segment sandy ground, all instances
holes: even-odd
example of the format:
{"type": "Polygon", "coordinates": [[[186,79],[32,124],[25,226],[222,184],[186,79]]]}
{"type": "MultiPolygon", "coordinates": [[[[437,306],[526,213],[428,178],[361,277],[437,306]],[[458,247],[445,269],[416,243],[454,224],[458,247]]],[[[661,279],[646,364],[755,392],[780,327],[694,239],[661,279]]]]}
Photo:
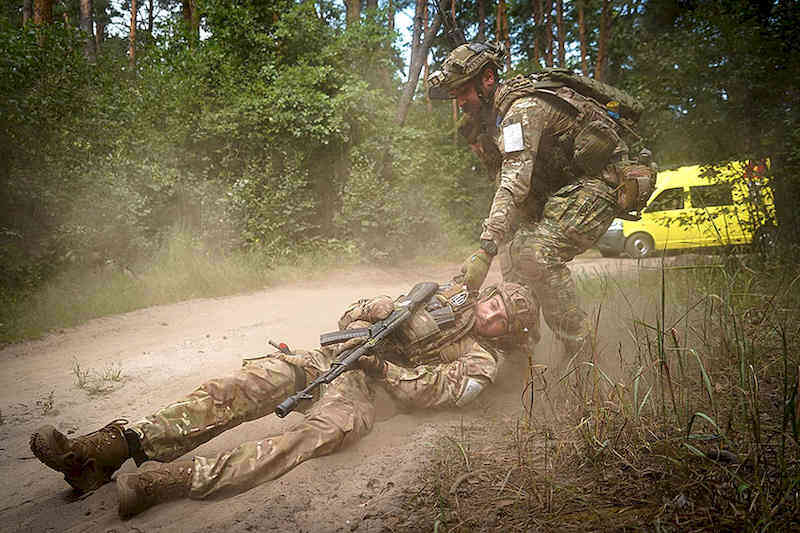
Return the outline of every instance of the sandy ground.
{"type": "MultiPolygon", "coordinates": [[[[138,419],[187,393],[207,378],[226,375],[240,366],[242,358],[271,351],[266,340],[286,341],[291,347],[317,347],[319,333],[332,330],[345,306],[362,296],[405,293],[417,281],[447,279],[455,270],[456,264],[401,270],[360,269],[334,273],[325,280],[289,284],[235,297],[195,300],[97,319],[77,328],[54,333],[41,340],[9,346],[0,351],[0,480],[0,531],[116,532],[137,531],[388,531],[408,518],[393,503],[405,491],[414,491],[414,481],[432,444],[459,424],[488,411],[506,417],[519,410],[520,372],[507,372],[470,410],[399,413],[387,398],[380,398],[378,423],[365,439],[331,456],[308,461],[281,478],[231,498],[208,501],[185,500],[158,506],[124,523],[117,516],[115,487],[113,482],[79,499],[58,473],[40,465],[28,448],[29,435],[39,426],[49,423],[74,436],[89,432],[117,418],[138,419]],[[114,367],[122,368],[122,380],[105,393],[91,395],[75,385],[74,361],[97,374],[114,367]],[[52,390],[52,408],[44,414],[52,390]]],[[[207,454],[280,431],[297,421],[298,413],[281,420],[271,416],[239,426],[200,447],[207,454]]],[[[573,269],[589,274],[635,268],[630,259],[577,258],[573,269]]],[[[545,331],[540,354],[553,349],[552,337],[545,331]]],[[[128,461],[121,470],[135,470],[134,462],[128,461]]],[[[492,271],[490,281],[499,277],[492,271]]]]}

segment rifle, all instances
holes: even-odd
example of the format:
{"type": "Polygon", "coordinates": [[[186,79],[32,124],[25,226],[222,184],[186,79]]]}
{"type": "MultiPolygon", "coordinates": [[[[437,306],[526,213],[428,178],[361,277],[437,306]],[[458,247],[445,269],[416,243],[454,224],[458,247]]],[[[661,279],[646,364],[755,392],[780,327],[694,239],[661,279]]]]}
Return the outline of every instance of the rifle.
{"type": "Polygon", "coordinates": [[[301,400],[311,400],[313,390],[323,384],[328,384],[345,372],[355,367],[359,358],[367,354],[386,337],[395,330],[406,320],[411,317],[415,310],[422,304],[428,301],[438,288],[438,284],[430,282],[416,284],[407,296],[396,305],[395,309],[387,318],[376,323],[369,329],[369,337],[364,343],[353,349],[342,353],[337,358],[331,365],[330,369],[323,373],[302,390],[288,397],[276,407],[275,412],[278,417],[283,418],[295,409],[301,400]]]}

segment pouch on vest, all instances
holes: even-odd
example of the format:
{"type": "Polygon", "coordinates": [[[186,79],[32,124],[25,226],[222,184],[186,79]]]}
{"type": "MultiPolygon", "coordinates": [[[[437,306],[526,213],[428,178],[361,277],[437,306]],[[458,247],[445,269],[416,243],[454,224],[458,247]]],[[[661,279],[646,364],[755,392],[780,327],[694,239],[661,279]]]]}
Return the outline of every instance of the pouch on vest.
{"type": "Polygon", "coordinates": [[[600,120],[594,120],[585,125],[575,137],[574,144],[573,166],[581,173],[588,176],[598,176],[606,165],[610,162],[613,154],[620,141],[620,137],[608,122],[600,120]]]}
{"type": "Polygon", "coordinates": [[[399,331],[399,335],[412,345],[425,340],[438,333],[440,329],[434,317],[424,308],[418,310],[408,319],[402,324],[399,331]]]}
{"type": "Polygon", "coordinates": [[[622,211],[626,213],[633,211],[639,212],[646,205],[647,201],[654,190],[655,180],[653,169],[648,165],[637,163],[630,161],[624,161],[614,165],[619,181],[618,193],[617,197],[619,206],[622,211]]]}

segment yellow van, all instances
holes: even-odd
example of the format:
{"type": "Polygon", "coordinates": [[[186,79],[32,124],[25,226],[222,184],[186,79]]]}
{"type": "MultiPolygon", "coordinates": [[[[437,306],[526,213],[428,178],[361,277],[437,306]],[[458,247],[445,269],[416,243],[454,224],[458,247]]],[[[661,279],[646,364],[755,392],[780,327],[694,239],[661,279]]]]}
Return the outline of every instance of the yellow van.
{"type": "Polygon", "coordinates": [[[616,219],[597,246],[604,256],[615,256],[624,251],[632,257],[642,257],[666,250],[689,249],[751,244],[755,240],[758,245],[771,246],[777,233],[773,194],[766,177],[767,163],[746,161],[709,166],[690,166],[659,172],[656,187],[641,214],[641,219],[636,221],[616,219]]]}

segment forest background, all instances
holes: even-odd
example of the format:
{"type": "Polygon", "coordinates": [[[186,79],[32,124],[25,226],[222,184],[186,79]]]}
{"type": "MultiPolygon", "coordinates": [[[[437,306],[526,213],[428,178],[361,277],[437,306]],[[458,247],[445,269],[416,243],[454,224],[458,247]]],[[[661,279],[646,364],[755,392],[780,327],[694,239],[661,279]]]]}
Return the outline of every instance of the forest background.
{"type": "MultiPolygon", "coordinates": [[[[456,134],[457,112],[449,102],[430,103],[424,96],[425,73],[438,67],[450,48],[442,29],[442,16],[454,16],[470,40],[499,39],[511,49],[505,77],[547,66],[563,66],[621,87],[642,100],[647,108],[639,128],[662,168],[682,164],[770,157],[784,242],[797,243],[800,155],[800,4],[787,0],[678,0],[443,0],[440,6],[420,0],[276,0],[272,1],[174,0],[21,0],[4,2],[0,10],[0,325],[7,340],[22,307],[48,288],[113,268],[137,279],[174,255],[177,247],[207,265],[234,260],[265,272],[302,258],[340,258],[388,262],[475,241],[494,188],[483,168],[456,134]],[[414,12],[408,46],[400,46],[395,13],[414,12]]],[[[176,267],[192,274],[184,254],[176,267]]],[[[77,283],[69,300],[86,288],[77,283]]]]}

